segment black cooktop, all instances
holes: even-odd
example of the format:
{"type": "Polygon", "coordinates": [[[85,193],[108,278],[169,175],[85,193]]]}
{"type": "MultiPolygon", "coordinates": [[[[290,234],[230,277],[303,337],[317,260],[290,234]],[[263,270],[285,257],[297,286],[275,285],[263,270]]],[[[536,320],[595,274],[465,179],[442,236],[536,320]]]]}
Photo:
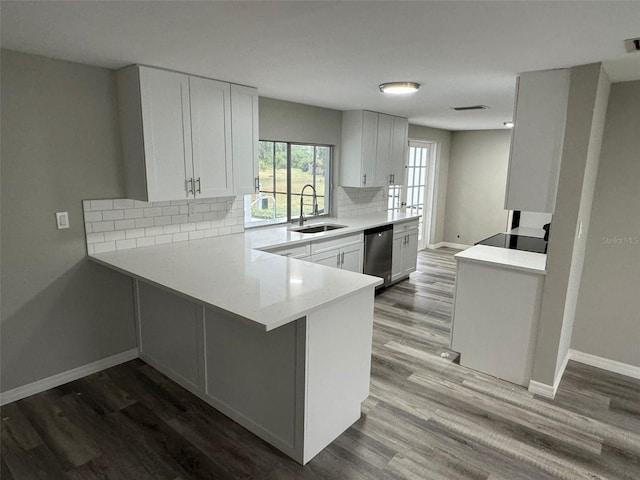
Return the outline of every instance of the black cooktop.
{"type": "Polygon", "coordinates": [[[538,253],[546,253],[547,249],[547,242],[542,238],[511,234],[500,233],[476,243],[476,245],[483,245],[520,250],[538,253]]]}

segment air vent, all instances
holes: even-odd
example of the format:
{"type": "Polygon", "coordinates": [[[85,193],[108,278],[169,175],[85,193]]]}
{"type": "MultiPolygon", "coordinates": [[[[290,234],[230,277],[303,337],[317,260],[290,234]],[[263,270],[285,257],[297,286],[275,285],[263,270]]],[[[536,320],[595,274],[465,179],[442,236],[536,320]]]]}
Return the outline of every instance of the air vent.
{"type": "Polygon", "coordinates": [[[489,109],[491,107],[484,105],[473,105],[471,106],[449,107],[452,109],[458,111],[481,110],[489,109]]]}
{"type": "Polygon", "coordinates": [[[633,39],[629,39],[625,40],[625,45],[627,52],[631,53],[640,51],[640,38],[637,38],[633,39]]]}

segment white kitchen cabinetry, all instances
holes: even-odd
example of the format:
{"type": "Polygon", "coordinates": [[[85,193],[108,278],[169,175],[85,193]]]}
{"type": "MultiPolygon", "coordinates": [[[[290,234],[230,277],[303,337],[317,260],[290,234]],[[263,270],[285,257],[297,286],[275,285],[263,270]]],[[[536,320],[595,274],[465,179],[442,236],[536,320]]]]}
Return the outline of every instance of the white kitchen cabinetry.
{"type": "Polygon", "coordinates": [[[258,89],[236,85],[231,85],[231,111],[234,176],[234,194],[239,195],[255,193],[259,188],[258,145],[259,141],[258,116],[258,89]]]}
{"type": "Polygon", "coordinates": [[[342,137],[341,180],[340,185],[348,187],[368,187],[375,186],[375,170],[378,114],[370,111],[343,111],[342,137]]]}
{"type": "Polygon", "coordinates": [[[347,187],[379,187],[403,182],[403,172],[408,130],[408,119],[369,111],[345,111],[343,115],[342,138],[342,154],[340,184],[347,187]]]}
{"type": "MultiPolygon", "coordinates": [[[[232,117],[234,102],[241,104],[236,108],[244,113],[245,91],[236,96],[236,88],[228,83],[155,68],[134,65],[118,71],[117,75],[120,113],[121,133],[125,163],[125,184],[128,198],[147,201],[176,200],[203,197],[227,196],[242,193],[234,183],[234,171],[244,172],[249,161],[245,151],[251,149],[257,151],[257,124],[257,105],[250,110],[251,123],[246,118],[234,124],[232,117]],[[234,141],[244,143],[235,146],[234,141]]],[[[251,170],[256,161],[251,157],[251,170]]]]}
{"type": "Polygon", "coordinates": [[[514,210],[554,213],[565,128],[570,76],[570,70],[564,69],[523,73],[519,77],[517,88],[516,101],[505,203],[505,209],[514,210]]]}
{"type": "Polygon", "coordinates": [[[451,342],[451,349],[460,353],[460,365],[465,366],[523,386],[529,386],[544,278],[544,267],[546,256],[542,254],[481,246],[475,246],[456,255],[457,269],[451,342]],[[538,265],[537,269],[521,265],[538,265]]]}
{"type": "Polygon", "coordinates": [[[363,233],[314,242],[311,245],[311,262],[352,271],[358,273],[363,273],[363,233]]]}
{"type": "Polygon", "coordinates": [[[418,221],[413,221],[394,225],[393,233],[392,262],[392,272],[391,281],[394,282],[407,277],[413,272],[416,271],[417,263],[418,233],[418,221]]]}

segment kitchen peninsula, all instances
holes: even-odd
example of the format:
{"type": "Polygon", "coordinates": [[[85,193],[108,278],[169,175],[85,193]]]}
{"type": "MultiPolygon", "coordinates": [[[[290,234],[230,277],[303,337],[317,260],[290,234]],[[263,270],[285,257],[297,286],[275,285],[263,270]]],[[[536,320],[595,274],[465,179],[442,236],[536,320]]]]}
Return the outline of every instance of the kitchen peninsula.
{"type": "Polygon", "coordinates": [[[139,357],[295,460],[304,465],[359,418],[361,405],[369,393],[374,289],[382,279],[258,250],[282,246],[308,245],[311,241],[332,239],[357,234],[372,226],[416,220],[415,216],[383,214],[373,218],[332,219],[346,227],[309,236],[290,230],[290,226],[258,229],[240,234],[90,255],[92,260],[134,278],[139,357]]]}

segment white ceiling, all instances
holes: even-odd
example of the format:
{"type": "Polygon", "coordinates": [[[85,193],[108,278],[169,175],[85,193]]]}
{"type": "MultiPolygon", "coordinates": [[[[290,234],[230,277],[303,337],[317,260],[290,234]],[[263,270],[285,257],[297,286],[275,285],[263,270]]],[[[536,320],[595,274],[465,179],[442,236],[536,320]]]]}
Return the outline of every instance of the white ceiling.
{"type": "Polygon", "coordinates": [[[572,66],[605,60],[605,66],[613,81],[640,79],[640,53],[626,53],[623,39],[640,36],[640,1],[468,1],[380,1],[200,2],[178,1],[63,1],[1,1],[1,41],[4,48],[115,69],[133,63],[154,65],[258,87],[260,95],[337,109],[367,109],[409,117],[412,123],[454,130],[502,128],[502,123],[511,118],[516,73],[572,66]],[[379,83],[398,80],[419,82],[424,86],[415,96],[387,98],[378,92],[379,83]],[[483,103],[492,109],[478,112],[455,112],[448,107],[483,103]]]}

